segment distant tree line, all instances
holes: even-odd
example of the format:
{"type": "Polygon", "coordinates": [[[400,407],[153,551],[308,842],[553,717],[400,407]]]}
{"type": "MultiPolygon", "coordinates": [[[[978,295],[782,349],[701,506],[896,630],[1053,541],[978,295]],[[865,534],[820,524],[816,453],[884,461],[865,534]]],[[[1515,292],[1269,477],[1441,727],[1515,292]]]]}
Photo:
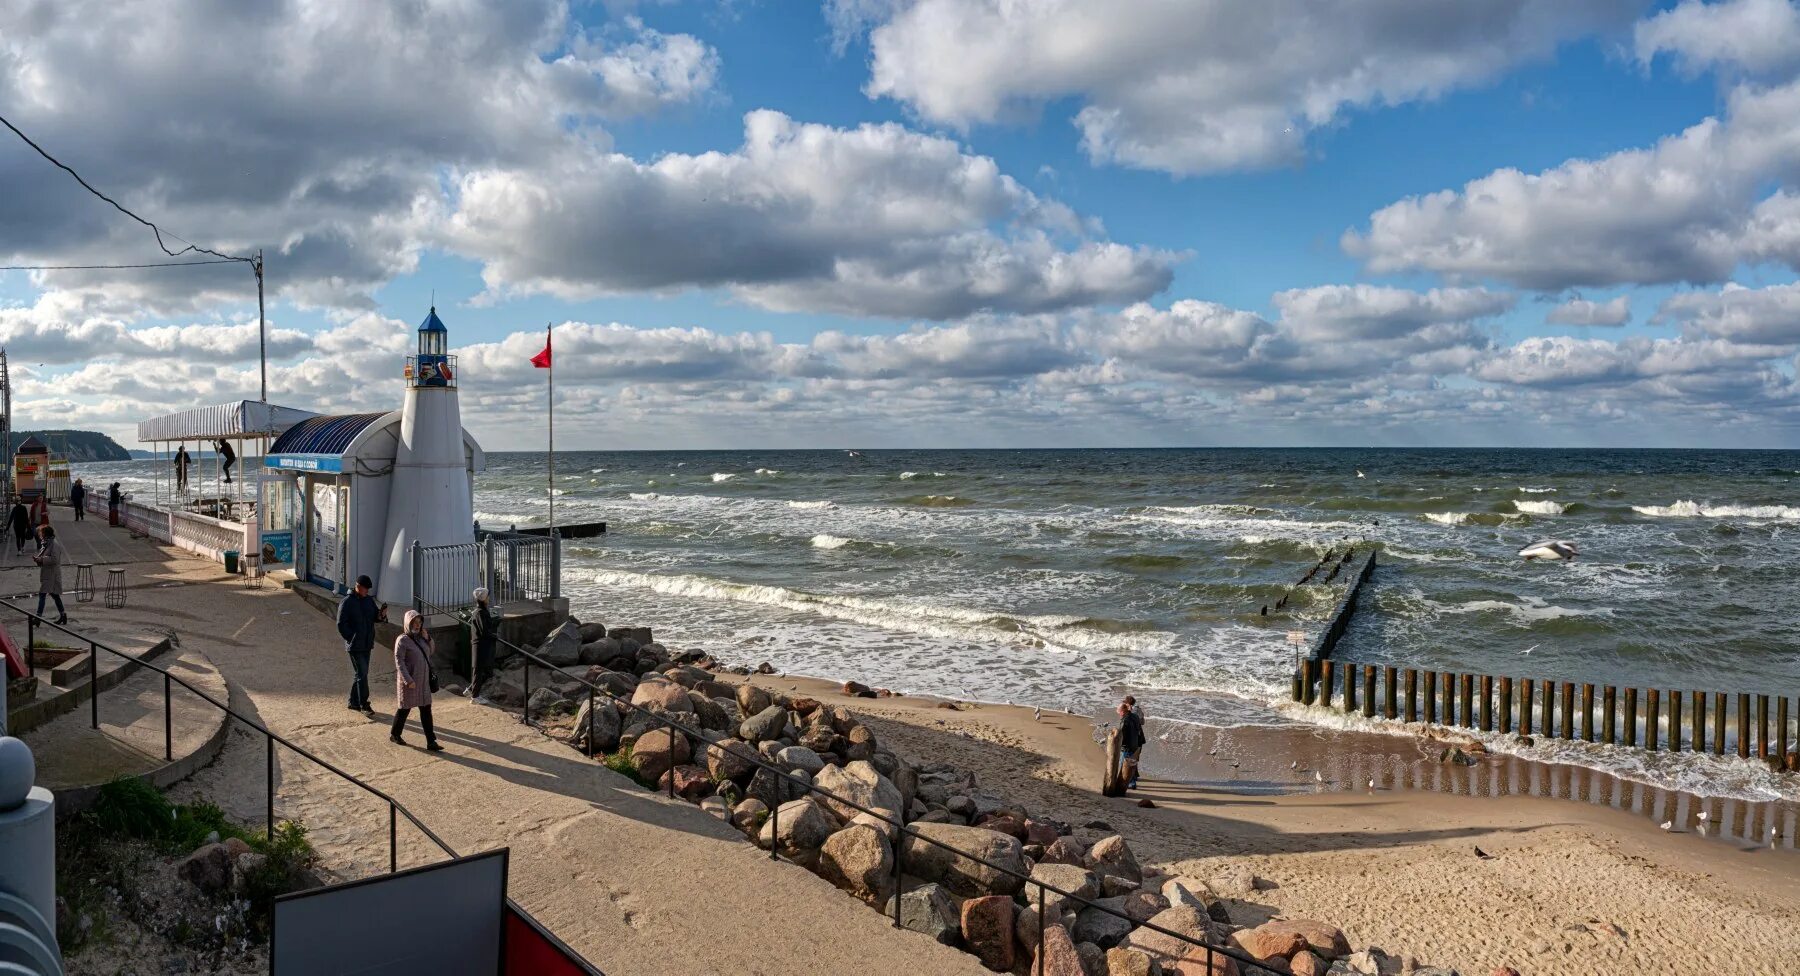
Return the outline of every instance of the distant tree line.
{"type": "Polygon", "coordinates": [[[11,435],[11,448],[16,451],[20,444],[29,437],[35,437],[50,448],[51,452],[64,453],[71,461],[80,462],[123,461],[131,459],[131,453],[106,435],[97,431],[74,430],[39,430],[35,431],[14,431],[11,435]]]}

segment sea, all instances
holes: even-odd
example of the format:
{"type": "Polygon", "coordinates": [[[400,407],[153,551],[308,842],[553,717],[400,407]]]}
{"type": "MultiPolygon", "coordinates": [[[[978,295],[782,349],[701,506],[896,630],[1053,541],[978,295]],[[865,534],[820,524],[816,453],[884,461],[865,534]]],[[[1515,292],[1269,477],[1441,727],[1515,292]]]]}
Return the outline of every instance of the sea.
{"type": "MultiPolygon", "coordinates": [[[[477,521],[485,527],[545,525],[553,494],[558,523],[606,521],[606,535],[565,543],[564,589],[581,619],[650,626],[671,649],[701,648],[723,661],[913,692],[1101,715],[1125,692],[1139,696],[1152,720],[1227,728],[1249,725],[1364,727],[1365,721],[1290,702],[1297,641],[1315,636],[1344,583],[1294,585],[1330,549],[1378,543],[1379,562],[1337,655],[1431,669],[1675,689],[1800,695],[1800,451],[1348,449],[778,450],[558,453],[552,492],[543,453],[491,453],[476,486],[477,521]],[[1525,562],[1518,550],[1541,539],[1570,540],[1581,552],[1573,562],[1525,562]]],[[[1800,798],[1800,784],[1750,762],[1539,739],[1529,747],[1495,735],[1491,747],[1530,758],[1602,769],[1650,786],[1751,800],[1800,798]]],[[[148,462],[88,466],[131,487],[148,462]]]]}

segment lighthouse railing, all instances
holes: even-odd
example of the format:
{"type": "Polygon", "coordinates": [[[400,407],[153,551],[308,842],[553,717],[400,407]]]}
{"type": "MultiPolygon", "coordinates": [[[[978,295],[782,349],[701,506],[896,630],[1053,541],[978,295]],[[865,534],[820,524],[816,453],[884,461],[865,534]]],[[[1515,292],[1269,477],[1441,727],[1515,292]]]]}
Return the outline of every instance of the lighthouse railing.
{"type": "Polygon", "coordinates": [[[473,589],[478,586],[488,588],[491,602],[496,606],[523,601],[541,601],[559,596],[557,539],[513,533],[483,533],[479,542],[436,546],[417,546],[414,551],[413,581],[416,594],[425,602],[452,609],[460,609],[473,605],[473,589]]]}

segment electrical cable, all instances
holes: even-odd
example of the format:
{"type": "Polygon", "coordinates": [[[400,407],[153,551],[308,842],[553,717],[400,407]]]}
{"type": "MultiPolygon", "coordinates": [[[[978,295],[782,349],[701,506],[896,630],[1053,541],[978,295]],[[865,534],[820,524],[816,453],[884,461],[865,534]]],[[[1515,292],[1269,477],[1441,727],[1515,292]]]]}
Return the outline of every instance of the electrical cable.
{"type": "Polygon", "coordinates": [[[65,270],[103,270],[157,268],[231,264],[241,263],[239,259],[233,258],[224,259],[152,263],[126,264],[70,265],[22,265],[0,266],[0,271],[42,271],[65,270]]]}

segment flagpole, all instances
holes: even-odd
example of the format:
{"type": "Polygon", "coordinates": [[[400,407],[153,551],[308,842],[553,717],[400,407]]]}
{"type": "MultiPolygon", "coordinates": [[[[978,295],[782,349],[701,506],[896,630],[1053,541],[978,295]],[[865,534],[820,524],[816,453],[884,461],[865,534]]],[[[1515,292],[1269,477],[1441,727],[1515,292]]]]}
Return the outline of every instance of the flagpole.
{"type": "Polygon", "coordinates": [[[554,509],[555,490],[554,485],[554,355],[551,346],[552,328],[547,323],[546,349],[550,354],[547,376],[548,420],[549,421],[547,463],[549,496],[549,519],[551,534],[554,538],[556,524],[554,509]]]}

